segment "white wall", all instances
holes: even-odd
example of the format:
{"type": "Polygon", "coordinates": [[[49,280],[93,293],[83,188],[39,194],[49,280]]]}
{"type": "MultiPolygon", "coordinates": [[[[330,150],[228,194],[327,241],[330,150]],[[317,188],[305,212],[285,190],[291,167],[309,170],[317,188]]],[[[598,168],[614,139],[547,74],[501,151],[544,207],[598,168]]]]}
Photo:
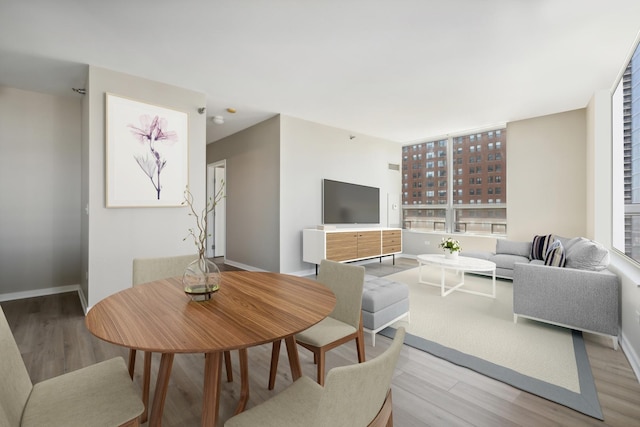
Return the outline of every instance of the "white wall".
{"type": "Polygon", "coordinates": [[[206,117],[197,113],[197,109],[207,104],[204,94],[96,67],[90,67],[87,89],[88,115],[88,140],[83,141],[83,149],[87,150],[88,156],[83,158],[89,181],[83,200],[88,200],[89,212],[87,235],[82,238],[86,239],[88,282],[88,305],[92,306],[106,296],[131,286],[133,258],[192,254],[197,251],[191,240],[182,241],[194,223],[186,207],[158,208],[105,208],[105,92],[186,112],[189,116],[189,186],[200,210],[206,201],[205,187],[206,183],[205,139],[206,117]]]}
{"type": "Polygon", "coordinates": [[[80,282],[80,159],[81,137],[81,102],[78,96],[61,97],[4,87],[0,87],[0,196],[3,200],[0,204],[0,297],[11,298],[10,294],[23,297],[40,294],[37,290],[69,286],[77,286],[80,282]]]}
{"type": "Polygon", "coordinates": [[[313,228],[322,223],[321,212],[321,183],[324,178],[364,185],[380,188],[380,226],[387,226],[387,194],[397,195],[401,187],[401,172],[389,169],[388,164],[401,164],[401,144],[315,123],[287,116],[281,116],[280,183],[280,272],[299,273],[313,271],[314,265],[302,262],[302,229],[313,228]],[[351,140],[350,135],[357,136],[351,140]]]}

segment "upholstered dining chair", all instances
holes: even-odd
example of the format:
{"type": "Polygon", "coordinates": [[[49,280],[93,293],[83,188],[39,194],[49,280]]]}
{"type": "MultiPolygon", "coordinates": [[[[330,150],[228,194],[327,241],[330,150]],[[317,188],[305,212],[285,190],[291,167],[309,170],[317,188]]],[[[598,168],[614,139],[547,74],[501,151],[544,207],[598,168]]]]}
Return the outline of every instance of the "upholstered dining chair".
{"type": "MultiPolygon", "coordinates": [[[[133,265],[132,284],[134,286],[166,278],[182,276],[187,266],[193,261],[198,258],[198,254],[177,256],[149,258],[137,258],[133,260],[133,265]]],[[[143,367],[143,389],[142,398],[145,405],[145,409],[141,418],[141,422],[146,422],[148,414],[148,407],[150,387],[150,380],[152,352],[144,352],[143,367]]],[[[132,379],[135,371],[136,353],[136,349],[130,349],[128,366],[129,370],[129,374],[132,379]]],[[[224,355],[228,383],[233,381],[230,352],[226,351],[224,355]]],[[[240,359],[242,367],[241,372],[245,371],[242,355],[240,359]]]]}
{"type": "Polygon", "coordinates": [[[118,357],[33,384],[3,311],[0,308],[0,376],[1,380],[0,393],[0,425],[8,427],[38,427],[42,426],[55,427],[69,427],[93,425],[110,426],[140,426],[139,417],[143,411],[144,407],[137,390],[128,375],[124,358],[118,357]]]}
{"type": "Polygon", "coordinates": [[[333,368],[328,372],[325,387],[319,385],[308,377],[304,376],[297,380],[287,388],[272,398],[226,421],[225,427],[247,427],[251,426],[272,427],[306,426],[317,427],[389,427],[393,427],[391,390],[390,385],[405,336],[405,328],[398,328],[392,343],[381,355],[366,362],[333,368]]]}
{"type": "MultiPolygon", "coordinates": [[[[295,336],[296,342],[314,353],[314,361],[317,365],[317,380],[320,385],[324,385],[325,359],[325,353],[330,350],[352,340],[355,340],[359,362],[365,362],[364,339],[361,309],[365,270],[362,266],[349,265],[325,259],[321,261],[318,277],[318,281],[331,289],[336,296],[336,306],[330,315],[315,325],[295,336]]],[[[271,364],[268,389],[272,390],[275,384],[281,341],[274,341],[272,349],[271,364]]]]}

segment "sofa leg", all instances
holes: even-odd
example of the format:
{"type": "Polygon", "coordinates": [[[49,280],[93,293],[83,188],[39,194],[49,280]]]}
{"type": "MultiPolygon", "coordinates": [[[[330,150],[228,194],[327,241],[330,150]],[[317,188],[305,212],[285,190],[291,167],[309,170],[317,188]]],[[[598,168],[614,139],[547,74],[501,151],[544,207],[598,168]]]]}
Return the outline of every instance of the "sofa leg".
{"type": "Polygon", "coordinates": [[[618,345],[618,338],[616,336],[612,336],[613,346],[614,350],[616,350],[617,351],[619,346],[618,345]]]}
{"type": "Polygon", "coordinates": [[[517,323],[518,317],[518,315],[514,313],[513,318],[514,323],[517,323]]]}

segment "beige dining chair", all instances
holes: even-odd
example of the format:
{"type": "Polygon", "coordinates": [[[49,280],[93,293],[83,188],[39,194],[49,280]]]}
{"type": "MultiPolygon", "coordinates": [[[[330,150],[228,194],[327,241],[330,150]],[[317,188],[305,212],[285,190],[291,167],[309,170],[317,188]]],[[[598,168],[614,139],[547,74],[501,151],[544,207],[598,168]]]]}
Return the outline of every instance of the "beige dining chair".
{"type": "MultiPolygon", "coordinates": [[[[157,280],[173,277],[182,276],[187,266],[193,261],[198,258],[198,254],[177,256],[149,258],[135,258],[133,261],[132,285],[135,286],[157,280]]],[[[146,422],[148,414],[148,407],[150,388],[150,376],[151,370],[152,352],[145,351],[143,362],[143,390],[142,397],[145,407],[144,413],[141,418],[141,422],[146,422]]],[[[233,379],[230,352],[224,352],[225,367],[227,374],[227,381],[232,383],[233,379]]],[[[132,379],[135,371],[136,353],[136,349],[130,349],[129,354],[129,374],[132,379]]],[[[247,368],[244,365],[242,355],[241,356],[241,373],[243,374],[247,368]]]]}
{"type": "MultiPolygon", "coordinates": [[[[320,385],[324,385],[325,359],[325,353],[330,350],[352,340],[355,340],[359,362],[365,362],[364,339],[361,309],[365,270],[362,266],[350,265],[324,259],[321,262],[317,281],[332,289],[336,297],[336,305],[330,315],[315,325],[303,331],[295,336],[296,342],[314,353],[314,361],[317,365],[317,380],[320,385]]],[[[268,389],[272,390],[275,384],[281,341],[273,342],[268,389]]]]}
{"type": "Polygon", "coordinates": [[[401,327],[396,332],[393,342],[380,356],[362,363],[334,368],[328,372],[325,387],[319,385],[308,377],[304,376],[297,380],[287,388],[272,398],[226,421],[225,427],[247,427],[251,426],[272,427],[306,426],[317,427],[373,427],[393,427],[391,390],[390,386],[406,331],[401,327]]]}
{"type": "Polygon", "coordinates": [[[140,426],[139,416],[143,413],[144,406],[138,395],[136,388],[129,377],[124,359],[118,357],[33,384],[27,370],[3,311],[0,310],[0,426],[13,427],[69,427],[93,425],[98,426],[140,426]]]}

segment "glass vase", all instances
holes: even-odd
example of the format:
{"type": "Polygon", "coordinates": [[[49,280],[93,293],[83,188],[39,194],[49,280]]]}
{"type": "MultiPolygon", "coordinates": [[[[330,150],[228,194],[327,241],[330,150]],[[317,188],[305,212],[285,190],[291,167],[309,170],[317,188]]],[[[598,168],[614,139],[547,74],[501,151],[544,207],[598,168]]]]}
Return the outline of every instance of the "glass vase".
{"type": "Polygon", "coordinates": [[[210,299],[212,294],[219,290],[221,279],[221,274],[219,269],[215,263],[204,257],[195,260],[188,265],[184,272],[182,280],[185,293],[191,297],[195,301],[205,301],[210,299]]]}

